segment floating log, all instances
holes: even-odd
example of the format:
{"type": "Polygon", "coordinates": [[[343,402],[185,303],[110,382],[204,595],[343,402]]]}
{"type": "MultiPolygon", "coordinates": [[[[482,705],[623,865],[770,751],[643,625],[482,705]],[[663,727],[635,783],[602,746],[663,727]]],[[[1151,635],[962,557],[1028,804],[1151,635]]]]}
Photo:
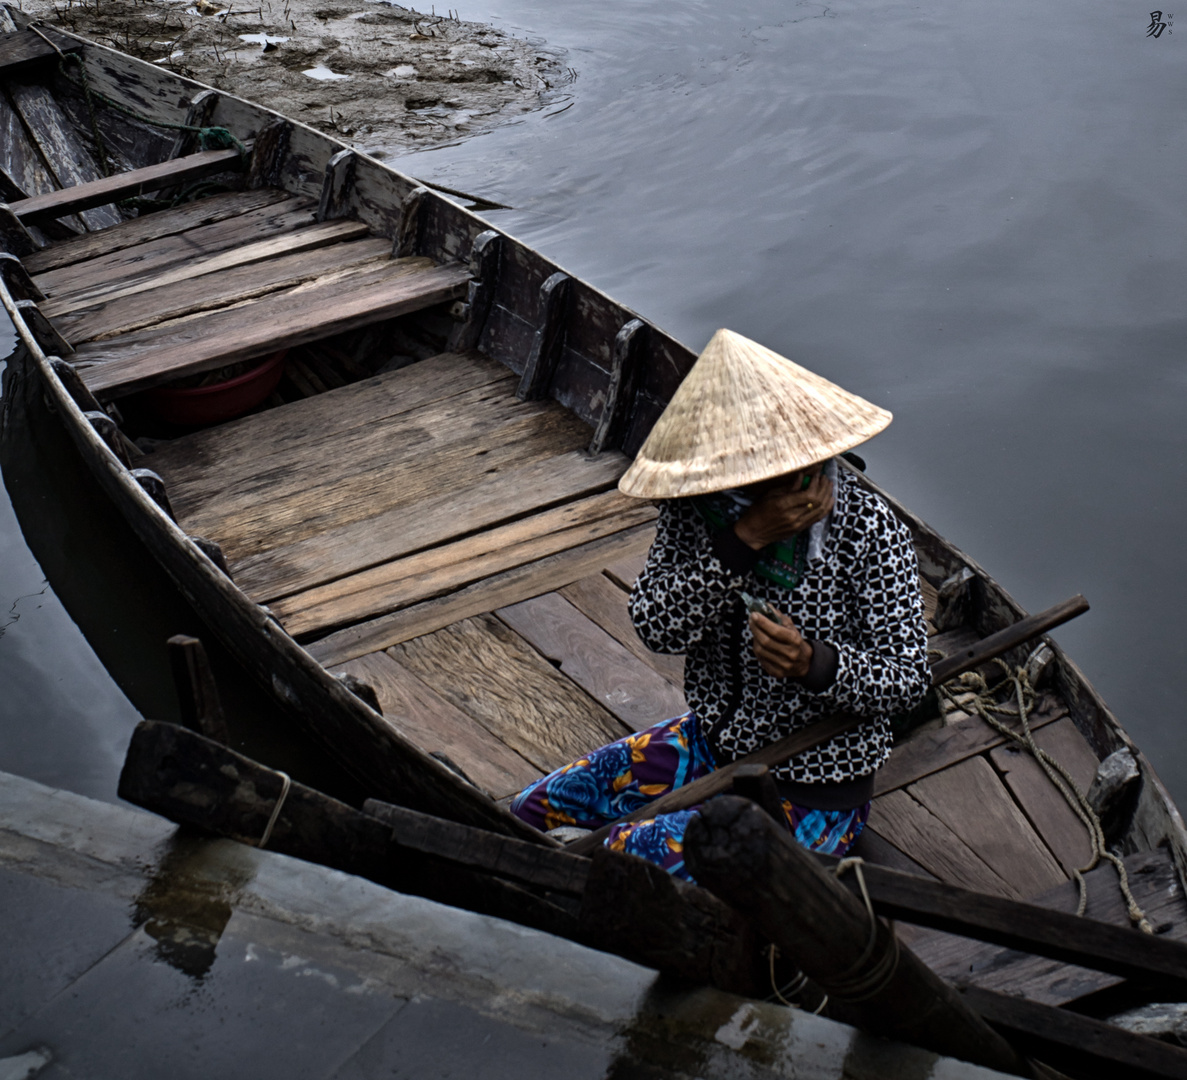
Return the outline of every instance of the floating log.
{"type": "MultiPolygon", "coordinates": [[[[612,823],[569,845],[568,850],[578,854],[589,853],[602,843],[614,825],[688,808],[724,792],[731,786],[734,773],[740,767],[754,764],[772,767],[783,764],[791,758],[828,741],[863,723],[862,719],[849,714],[838,714],[818,721],[665,795],[612,823]]],[[[977,667],[1003,652],[1053,628],[1088,610],[1088,603],[1081,595],[1041,612],[1027,617],[954,656],[932,663],[933,686],[977,667]]]]}
{"type": "Polygon", "coordinates": [[[174,635],[167,643],[174,682],[178,696],[180,714],[183,726],[225,746],[229,741],[228,727],[215,681],[204,647],[199,639],[183,635],[174,635]]]}
{"type": "Polygon", "coordinates": [[[961,1000],[960,996],[895,939],[894,932],[878,919],[871,920],[863,904],[811,857],[789,834],[749,801],[727,796],[710,802],[689,824],[685,837],[685,858],[695,879],[740,912],[834,999],[843,1003],[847,1015],[869,1032],[903,1040],[936,1052],[1020,1076],[1030,1072],[1020,1056],[961,1000]]]}

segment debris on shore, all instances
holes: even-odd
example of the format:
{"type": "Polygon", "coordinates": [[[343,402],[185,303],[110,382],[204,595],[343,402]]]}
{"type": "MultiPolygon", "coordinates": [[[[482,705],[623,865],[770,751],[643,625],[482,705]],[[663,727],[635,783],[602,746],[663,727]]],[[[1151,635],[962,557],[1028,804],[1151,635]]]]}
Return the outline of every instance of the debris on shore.
{"type": "Polygon", "coordinates": [[[487,130],[508,118],[563,99],[576,73],[565,66],[562,55],[537,38],[524,40],[486,24],[460,20],[456,12],[424,14],[383,0],[253,0],[119,0],[25,0],[24,10],[50,23],[217,88],[260,103],[381,157],[396,151],[439,144],[487,130]]]}

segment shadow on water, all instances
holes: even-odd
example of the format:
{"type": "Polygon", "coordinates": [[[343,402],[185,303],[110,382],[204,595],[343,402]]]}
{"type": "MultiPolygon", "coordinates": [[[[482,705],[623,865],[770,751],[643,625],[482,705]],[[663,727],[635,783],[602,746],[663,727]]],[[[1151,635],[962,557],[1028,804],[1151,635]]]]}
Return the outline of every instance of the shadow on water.
{"type": "MultiPolygon", "coordinates": [[[[40,391],[15,378],[6,381],[5,424],[0,437],[0,469],[24,537],[53,590],[115,682],[142,716],[175,723],[181,720],[166,647],[168,637],[183,633],[203,640],[222,696],[233,748],[347,802],[360,806],[366,795],[349,775],[328,761],[325,752],[295,730],[288,716],[248,677],[95,484],[65,430],[40,391]]],[[[37,738],[37,731],[19,734],[15,736],[37,738]]],[[[30,717],[20,722],[33,728],[30,717]]]]}

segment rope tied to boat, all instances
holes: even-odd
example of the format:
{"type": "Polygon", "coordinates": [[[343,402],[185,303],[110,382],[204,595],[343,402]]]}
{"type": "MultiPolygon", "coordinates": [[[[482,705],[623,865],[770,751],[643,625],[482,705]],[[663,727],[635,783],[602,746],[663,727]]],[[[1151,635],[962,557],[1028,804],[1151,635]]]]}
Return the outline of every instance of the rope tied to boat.
{"type": "MultiPolygon", "coordinates": [[[[236,149],[245,164],[248,158],[247,148],[228,128],[221,126],[197,126],[161,120],[135,110],[91,87],[86,65],[78,53],[66,53],[33,22],[28,27],[54,49],[58,56],[58,68],[63,79],[82,92],[87,108],[89,124],[97,153],[99,166],[104,177],[112,176],[112,171],[107,144],[97,124],[95,102],[99,101],[106,106],[149,126],[194,134],[202,150],[236,149]],[[67,69],[70,62],[78,69],[77,77],[67,69]]],[[[167,208],[187,200],[198,191],[212,186],[209,181],[183,188],[173,199],[154,199],[142,197],[120,200],[117,205],[126,209],[148,209],[167,208]]]]}
{"type": "Polygon", "coordinates": [[[886,945],[873,963],[869,964],[877,948],[880,924],[876,916],[862,869],[864,861],[861,857],[851,856],[840,859],[835,870],[835,876],[840,879],[850,868],[854,871],[869,919],[870,934],[863,952],[851,966],[839,975],[821,984],[829,996],[848,1003],[856,1003],[871,999],[886,989],[897,970],[900,957],[899,943],[892,924],[888,931],[886,945]]]}
{"type": "Polygon", "coordinates": [[[956,681],[972,692],[972,697],[958,696],[945,684],[938,688],[945,713],[954,709],[967,712],[970,708],[987,724],[1014,744],[1031,754],[1087,830],[1093,855],[1086,866],[1072,871],[1079,893],[1076,915],[1083,916],[1087,906],[1087,886],[1084,876],[1103,860],[1114,866],[1130,920],[1142,932],[1154,934],[1146,915],[1133,896],[1123,860],[1108,849],[1100,818],[1065,767],[1035,742],[1029,718],[1037,696],[1025,668],[1011,668],[999,658],[995,662],[1006,676],[992,688],[978,672],[965,673],[956,681]],[[1008,684],[1012,684],[1017,713],[997,701],[998,694],[1008,684]],[[1000,717],[1018,718],[1020,730],[1009,726],[1000,717]]]}
{"type": "Polygon", "coordinates": [[[287,773],[278,770],[278,774],[282,779],[282,788],[263,834],[256,846],[261,849],[266,846],[271,836],[274,827],[291,788],[291,778],[287,773]]]}

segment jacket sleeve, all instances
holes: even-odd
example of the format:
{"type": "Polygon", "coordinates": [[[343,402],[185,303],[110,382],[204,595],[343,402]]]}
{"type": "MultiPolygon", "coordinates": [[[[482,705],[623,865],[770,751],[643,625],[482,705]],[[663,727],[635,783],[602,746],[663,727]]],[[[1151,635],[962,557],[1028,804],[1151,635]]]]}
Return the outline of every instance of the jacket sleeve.
{"type": "Polygon", "coordinates": [[[661,504],[656,536],[645,565],[630,594],[629,607],[634,627],[647,646],[657,652],[673,654],[687,653],[740,602],[736,592],[748,581],[748,571],[759,556],[739,543],[732,543],[733,533],[715,536],[694,508],[686,500],[669,500],[661,504]]]}
{"type": "Polygon", "coordinates": [[[875,500],[875,526],[868,531],[865,549],[854,562],[853,591],[855,610],[854,631],[843,640],[831,640],[838,656],[835,680],[821,696],[838,708],[865,717],[892,716],[907,712],[921,701],[930,685],[930,670],[927,659],[927,641],[917,560],[908,531],[879,498],[875,500]]]}

